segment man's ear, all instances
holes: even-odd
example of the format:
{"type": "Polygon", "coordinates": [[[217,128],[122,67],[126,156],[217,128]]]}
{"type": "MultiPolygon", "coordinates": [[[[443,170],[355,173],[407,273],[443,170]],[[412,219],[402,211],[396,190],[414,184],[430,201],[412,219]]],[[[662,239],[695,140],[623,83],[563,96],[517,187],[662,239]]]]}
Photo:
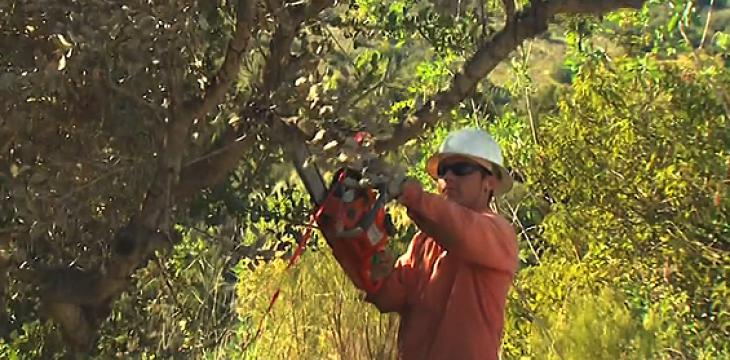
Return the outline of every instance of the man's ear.
{"type": "Polygon", "coordinates": [[[497,178],[494,176],[487,176],[487,177],[483,179],[483,190],[486,192],[494,190],[497,184],[497,178]]]}

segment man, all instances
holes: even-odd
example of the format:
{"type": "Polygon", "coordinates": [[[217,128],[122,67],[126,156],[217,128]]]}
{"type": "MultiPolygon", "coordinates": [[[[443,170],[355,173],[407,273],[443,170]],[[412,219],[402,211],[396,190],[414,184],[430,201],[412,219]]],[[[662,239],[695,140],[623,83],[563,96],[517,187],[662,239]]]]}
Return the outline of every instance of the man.
{"type": "Polygon", "coordinates": [[[504,167],[500,148],[487,132],[477,129],[464,129],[448,134],[438,153],[427,161],[427,171],[437,182],[440,195],[425,192],[416,180],[407,180],[400,188],[399,202],[407,207],[409,216],[421,230],[414,237],[405,253],[393,265],[393,257],[383,256],[372,272],[373,279],[383,279],[383,285],[377,293],[370,294],[365,298],[383,312],[397,312],[401,319],[398,338],[399,359],[457,359],[498,359],[502,333],[506,298],[518,265],[518,247],[514,229],[508,221],[490,210],[490,203],[493,198],[510,190],[513,181],[504,167]]]}

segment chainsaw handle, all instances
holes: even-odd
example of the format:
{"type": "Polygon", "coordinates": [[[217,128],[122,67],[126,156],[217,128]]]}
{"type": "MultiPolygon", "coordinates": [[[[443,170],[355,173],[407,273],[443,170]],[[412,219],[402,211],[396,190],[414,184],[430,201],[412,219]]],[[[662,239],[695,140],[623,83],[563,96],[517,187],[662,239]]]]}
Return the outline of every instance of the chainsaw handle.
{"type": "Polygon", "coordinates": [[[379,290],[383,283],[385,279],[382,279],[375,281],[372,280],[372,266],[374,261],[376,261],[376,257],[379,251],[375,251],[370,255],[365,263],[361,268],[361,274],[362,284],[365,291],[369,294],[375,293],[379,290]]]}

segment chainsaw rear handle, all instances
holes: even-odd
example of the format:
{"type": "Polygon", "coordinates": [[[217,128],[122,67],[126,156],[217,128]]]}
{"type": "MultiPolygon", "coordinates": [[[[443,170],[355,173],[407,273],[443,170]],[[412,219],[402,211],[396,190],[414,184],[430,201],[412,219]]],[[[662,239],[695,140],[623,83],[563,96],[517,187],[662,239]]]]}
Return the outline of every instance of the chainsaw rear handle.
{"type": "Polygon", "coordinates": [[[361,274],[362,284],[365,290],[368,294],[372,294],[378,292],[384,281],[384,279],[382,279],[375,281],[372,278],[372,269],[373,265],[377,260],[377,255],[382,250],[377,250],[368,256],[367,265],[361,268],[361,274]]]}

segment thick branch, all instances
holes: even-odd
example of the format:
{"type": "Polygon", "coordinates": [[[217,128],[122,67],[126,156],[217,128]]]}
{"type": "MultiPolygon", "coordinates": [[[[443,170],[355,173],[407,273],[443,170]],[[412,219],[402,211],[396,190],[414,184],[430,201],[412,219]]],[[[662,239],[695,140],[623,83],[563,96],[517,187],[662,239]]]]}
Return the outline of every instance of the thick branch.
{"type": "MultiPolygon", "coordinates": [[[[215,185],[221,181],[236,167],[248,148],[255,142],[255,137],[242,131],[234,132],[232,131],[217,149],[185,166],[181,171],[180,182],[175,191],[175,197],[178,202],[192,195],[198,190],[215,185]]],[[[296,34],[303,23],[317,16],[321,11],[334,4],[334,0],[315,0],[307,6],[296,7],[288,11],[280,9],[273,9],[275,13],[279,13],[279,25],[269,44],[270,54],[263,72],[262,92],[265,96],[264,103],[271,92],[275,91],[281,84],[283,80],[281,75],[289,64],[291,46],[296,34]]],[[[244,118],[261,118],[267,116],[256,110],[261,104],[252,103],[244,111],[244,118]]]]}
{"type": "Polygon", "coordinates": [[[266,96],[276,88],[280,84],[282,76],[282,69],[284,69],[290,58],[290,50],[297,30],[298,24],[293,24],[287,16],[284,20],[279,21],[279,25],[270,43],[269,50],[269,57],[263,72],[262,87],[262,93],[266,96]]]}
{"type": "Polygon", "coordinates": [[[237,77],[241,64],[242,57],[248,46],[252,36],[251,31],[254,20],[255,10],[255,1],[251,0],[240,0],[237,10],[237,19],[236,30],[232,38],[229,42],[225,58],[218,72],[209,86],[206,90],[204,98],[200,100],[187,105],[186,109],[190,110],[189,120],[201,119],[213,110],[223,101],[226,94],[237,77]]]}
{"type": "Polygon", "coordinates": [[[546,30],[549,22],[558,14],[579,14],[598,15],[622,8],[640,8],[646,0],[553,0],[551,1],[533,1],[531,5],[518,13],[513,21],[508,23],[489,41],[481,46],[475,54],[466,63],[462,71],[455,76],[449,89],[439,93],[430,101],[415,113],[414,118],[407,124],[396,130],[391,138],[377,143],[376,147],[377,151],[382,152],[393,150],[407,141],[417,136],[426,129],[436,124],[443,114],[447,113],[473,91],[479,82],[525,40],[536,36],[546,30]]]}
{"type": "Polygon", "coordinates": [[[505,13],[505,23],[508,24],[514,21],[515,13],[515,0],[502,0],[505,13]]]}
{"type": "Polygon", "coordinates": [[[269,56],[263,72],[262,87],[262,94],[268,97],[281,83],[283,79],[284,70],[289,63],[291,56],[291,46],[296,35],[303,23],[319,15],[320,12],[334,4],[334,0],[313,0],[308,6],[302,5],[295,7],[290,10],[284,9],[274,9],[278,16],[278,26],[269,44],[269,56]]]}
{"type": "Polygon", "coordinates": [[[221,145],[201,158],[197,159],[183,167],[180,174],[180,181],[175,190],[175,197],[177,202],[180,203],[200,190],[206,188],[213,186],[223,181],[230,172],[237,167],[241,159],[246,154],[245,150],[250,148],[255,142],[256,137],[252,134],[236,136],[233,133],[229,138],[221,142],[221,145]]]}
{"type": "MultiPolygon", "coordinates": [[[[269,103],[271,95],[282,83],[284,79],[283,74],[294,64],[290,64],[292,43],[302,24],[318,15],[321,11],[334,4],[334,0],[315,0],[307,6],[303,5],[289,9],[273,8],[272,12],[278,15],[278,26],[269,44],[269,56],[263,70],[263,78],[259,91],[262,96],[259,100],[260,104],[252,101],[244,111],[244,118],[264,118],[267,116],[256,109],[269,107],[264,105],[269,103]]],[[[223,141],[220,147],[188,165],[182,170],[180,183],[175,192],[178,201],[188,197],[198,190],[219,183],[235,168],[246,150],[255,142],[255,137],[250,134],[244,134],[240,132],[235,136],[223,141]]],[[[267,123],[272,123],[267,119],[263,120],[267,123]]],[[[272,2],[272,7],[277,4],[272,2]]]]}
{"type": "MultiPolygon", "coordinates": [[[[306,21],[316,16],[324,9],[334,4],[334,0],[315,0],[307,6],[302,5],[291,9],[276,8],[271,10],[279,16],[278,27],[269,43],[269,55],[263,71],[263,77],[260,91],[264,98],[259,100],[263,103],[269,102],[271,94],[281,85],[286,67],[290,64],[291,55],[290,51],[294,39],[302,24],[306,21]]],[[[181,171],[180,182],[175,191],[175,199],[179,202],[192,195],[198,190],[215,185],[224,179],[237,165],[244,154],[244,150],[250,147],[255,142],[255,137],[238,132],[235,136],[228,136],[217,149],[187,165],[181,171]]],[[[243,117],[255,116],[259,117],[263,116],[255,110],[262,105],[252,102],[243,112],[249,114],[243,117]]]]}
{"type": "Polygon", "coordinates": [[[251,27],[254,20],[255,2],[251,0],[241,0],[238,5],[236,30],[233,37],[229,42],[226,54],[223,63],[207,89],[203,98],[188,102],[173,111],[173,117],[169,122],[166,134],[164,148],[157,175],[147,194],[140,216],[145,225],[151,228],[157,228],[161,221],[161,216],[170,205],[171,190],[178,182],[182,161],[188,141],[188,132],[194,121],[202,119],[224,100],[226,94],[236,78],[240,67],[242,56],[249,44],[251,37],[251,27]]]}

